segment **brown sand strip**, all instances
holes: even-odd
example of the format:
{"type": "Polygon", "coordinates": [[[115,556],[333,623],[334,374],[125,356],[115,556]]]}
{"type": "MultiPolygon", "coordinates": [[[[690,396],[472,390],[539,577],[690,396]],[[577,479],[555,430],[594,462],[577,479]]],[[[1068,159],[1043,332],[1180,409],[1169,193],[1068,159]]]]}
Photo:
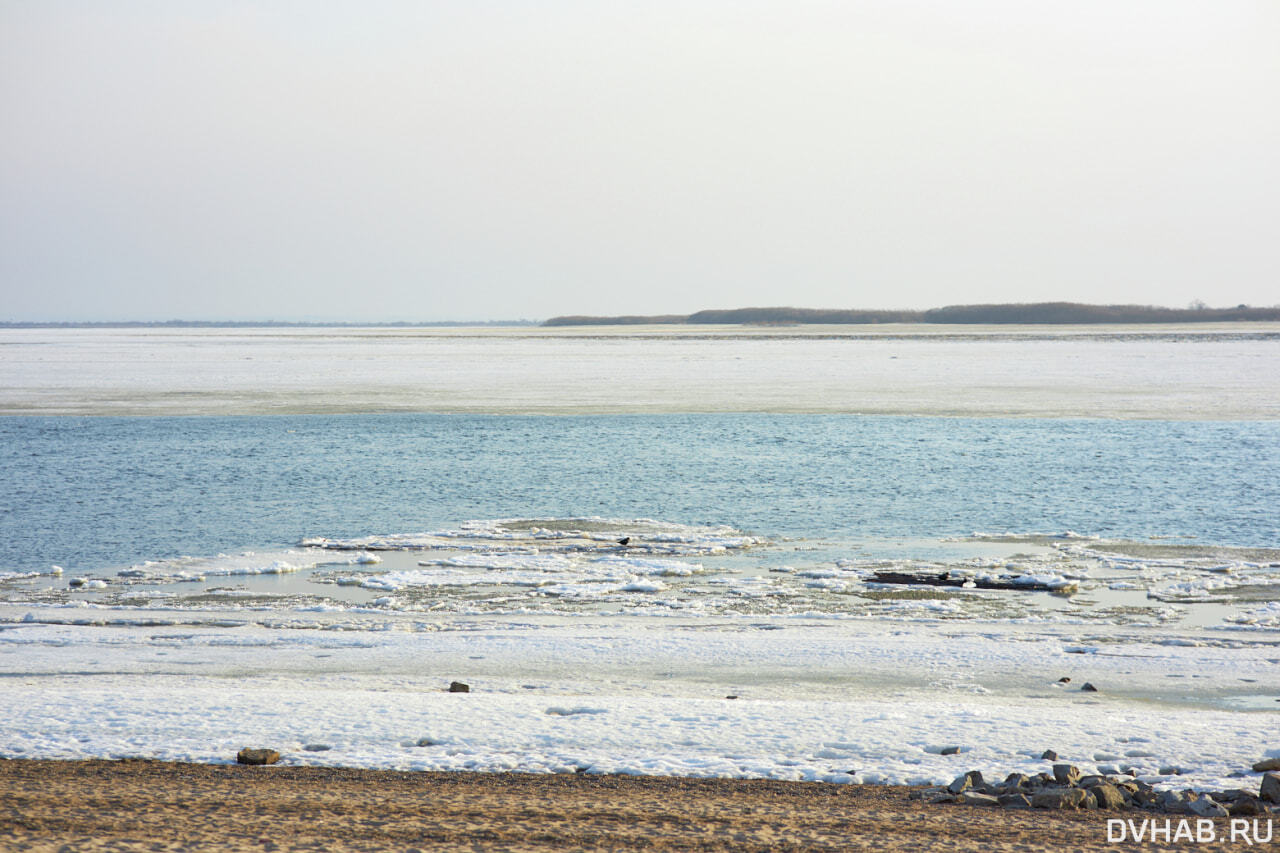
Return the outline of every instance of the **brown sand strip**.
{"type": "Polygon", "coordinates": [[[1015,812],[955,805],[925,805],[908,799],[909,788],[808,783],[613,776],[395,772],[321,768],[194,765],[135,760],[71,762],[0,760],[0,851],[330,851],[549,850],[738,851],[845,850],[1066,851],[1077,850],[1248,849],[1239,844],[1130,845],[1106,843],[1106,813],[1015,812]]]}

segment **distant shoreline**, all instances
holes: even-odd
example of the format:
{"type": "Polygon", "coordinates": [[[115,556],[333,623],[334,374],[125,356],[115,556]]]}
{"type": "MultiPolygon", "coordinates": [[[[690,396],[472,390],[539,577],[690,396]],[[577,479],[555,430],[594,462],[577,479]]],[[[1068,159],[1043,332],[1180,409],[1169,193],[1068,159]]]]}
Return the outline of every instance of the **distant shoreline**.
{"type": "Polygon", "coordinates": [[[940,325],[1075,325],[1261,322],[1280,322],[1280,306],[1256,307],[1245,305],[1217,309],[1201,305],[1181,309],[1146,305],[1098,305],[1064,302],[957,305],[925,310],[812,309],[789,307],[764,307],[702,310],[691,314],[635,315],[559,315],[546,320],[420,321],[189,320],[177,319],[158,321],[0,321],[0,329],[225,328],[453,328],[481,327],[504,328],[537,327],[654,325],[736,325],[759,326],[911,324],[940,325]]]}
{"type": "Polygon", "coordinates": [[[1135,305],[1096,305],[1061,302],[1050,303],[958,305],[920,311],[900,310],[812,309],[776,307],[706,310],[687,315],[557,316],[543,322],[543,326],[630,325],[699,325],[703,324],[786,325],[835,324],[843,325],[900,323],[921,324],[973,324],[1068,325],[1266,321],[1280,321],[1280,306],[1260,308],[1244,305],[1228,308],[1191,307],[1182,309],[1135,305]]]}

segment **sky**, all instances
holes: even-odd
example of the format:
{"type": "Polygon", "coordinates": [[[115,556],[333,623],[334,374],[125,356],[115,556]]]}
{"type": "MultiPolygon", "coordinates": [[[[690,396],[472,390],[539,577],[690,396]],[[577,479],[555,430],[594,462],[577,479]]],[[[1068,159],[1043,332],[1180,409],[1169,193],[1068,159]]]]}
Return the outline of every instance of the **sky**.
{"type": "Polygon", "coordinates": [[[0,320],[152,320],[167,319],[403,321],[541,319],[560,314],[660,314],[769,304],[821,308],[923,308],[966,303],[1062,301],[1183,305],[1280,305],[1280,5],[1273,0],[787,0],[650,0],[646,2],[366,0],[361,1],[0,0],[0,320]]]}

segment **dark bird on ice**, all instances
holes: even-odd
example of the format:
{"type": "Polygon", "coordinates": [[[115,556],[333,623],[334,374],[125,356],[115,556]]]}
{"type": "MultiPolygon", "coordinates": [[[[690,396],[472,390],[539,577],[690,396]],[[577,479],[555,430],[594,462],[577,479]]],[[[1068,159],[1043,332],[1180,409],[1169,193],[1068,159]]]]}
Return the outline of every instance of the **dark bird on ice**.
{"type": "Polygon", "coordinates": [[[627,536],[621,538],[617,540],[618,544],[625,546],[629,544],[631,537],[627,536]]]}

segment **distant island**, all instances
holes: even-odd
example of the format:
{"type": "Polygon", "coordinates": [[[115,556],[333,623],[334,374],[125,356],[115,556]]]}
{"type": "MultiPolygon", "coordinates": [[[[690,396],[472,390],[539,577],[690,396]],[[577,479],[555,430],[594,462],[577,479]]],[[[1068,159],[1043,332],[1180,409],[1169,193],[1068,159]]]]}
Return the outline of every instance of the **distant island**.
{"type": "Polygon", "coordinates": [[[1063,302],[1046,303],[958,305],[920,311],[903,310],[809,309],[789,307],[771,307],[706,310],[687,315],[558,316],[543,322],[544,326],[684,324],[751,324],[758,325],[911,323],[922,324],[1068,324],[1233,322],[1238,321],[1280,321],[1280,306],[1262,308],[1240,305],[1230,308],[1212,308],[1198,304],[1184,309],[1142,305],[1097,305],[1063,302]]]}

